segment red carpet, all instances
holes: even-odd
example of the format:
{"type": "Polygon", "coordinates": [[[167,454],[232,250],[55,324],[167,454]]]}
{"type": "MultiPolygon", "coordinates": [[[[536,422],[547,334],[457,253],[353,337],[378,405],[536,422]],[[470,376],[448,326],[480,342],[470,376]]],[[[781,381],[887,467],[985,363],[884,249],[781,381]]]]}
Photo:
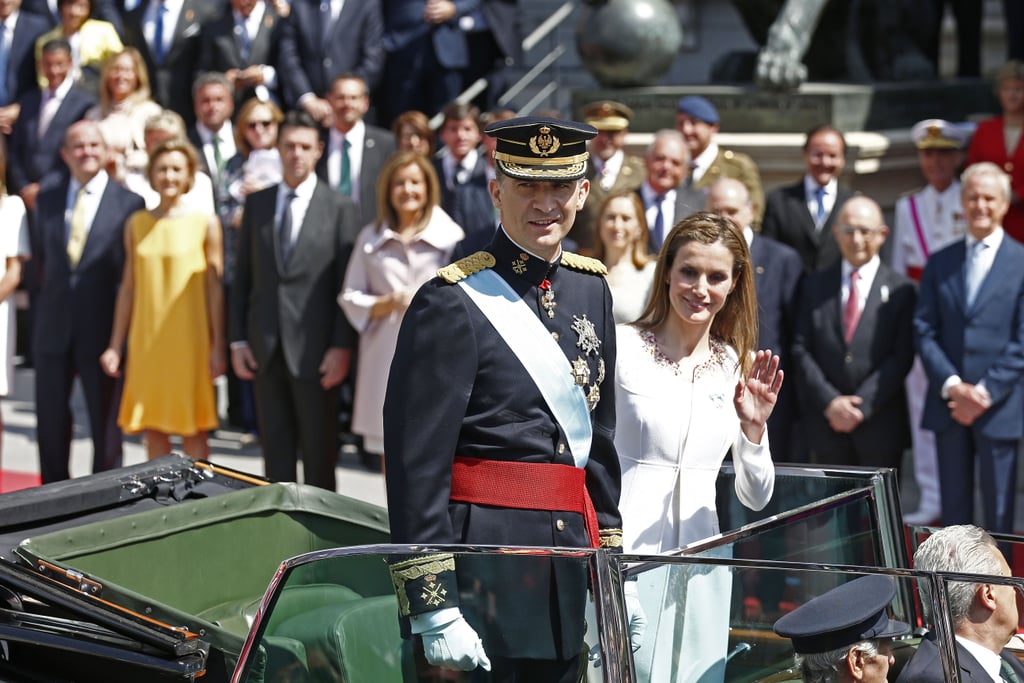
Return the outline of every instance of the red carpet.
{"type": "Polygon", "coordinates": [[[40,477],[38,473],[30,473],[7,470],[0,470],[0,493],[8,492],[32,487],[40,484],[40,477]]]}

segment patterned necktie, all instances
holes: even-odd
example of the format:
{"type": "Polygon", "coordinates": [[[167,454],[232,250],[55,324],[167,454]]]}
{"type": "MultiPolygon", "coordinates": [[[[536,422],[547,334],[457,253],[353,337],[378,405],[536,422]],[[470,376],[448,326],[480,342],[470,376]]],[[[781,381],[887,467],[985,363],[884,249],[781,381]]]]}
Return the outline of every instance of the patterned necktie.
{"type": "Polygon", "coordinates": [[[247,19],[242,18],[236,27],[236,33],[238,37],[238,42],[239,52],[243,62],[248,64],[251,46],[251,40],[247,25],[247,19]]]}
{"type": "Polygon", "coordinates": [[[1021,683],[1020,677],[1016,673],[1009,662],[1001,658],[1000,661],[1000,675],[1003,681],[1007,683],[1021,683]]]}
{"type": "Polygon", "coordinates": [[[292,207],[293,201],[296,197],[294,190],[289,190],[286,194],[279,225],[279,231],[278,235],[279,245],[282,262],[287,265],[290,256],[293,249],[292,231],[293,231],[292,207]]]}
{"type": "Polygon", "coordinates": [[[664,232],[664,222],[663,203],[665,199],[665,195],[659,195],[655,198],[657,209],[656,217],[654,227],[654,232],[656,241],[659,247],[663,244],[665,235],[664,232]]]}
{"type": "Polygon", "coordinates": [[[982,262],[982,254],[988,248],[987,244],[981,241],[976,241],[972,246],[967,260],[965,272],[966,298],[966,302],[968,307],[973,305],[977,296],[978,292],[986,274],[982,262]]]}
{"type": "Polygon", "coordinates": [[[844,335],[845,341],[849,344],[853,337],[861,315],[858,290],[859,274],[858,270],[853,270],[850,275],[850,279],[848,297],[845,305],[843,317],[844,327],[844,335]]]}
{"type": "Polygon", "coordinates": [[[343,195],[351,197],[352,190],[351,179],[350,157],[349,152],[351,144],[347,138],[343,138],[340,157],[340,175],[338,189],[343,195]]]}
{"type": "Polygon", "coordinates": [[[86,239],[86,215],[84,198],[86,194],[86,188],[83,184],[77,192],[69,222],[69,229],[66,250],[69,262],[72,268],[76,268],[80,261],[86,239]]]}

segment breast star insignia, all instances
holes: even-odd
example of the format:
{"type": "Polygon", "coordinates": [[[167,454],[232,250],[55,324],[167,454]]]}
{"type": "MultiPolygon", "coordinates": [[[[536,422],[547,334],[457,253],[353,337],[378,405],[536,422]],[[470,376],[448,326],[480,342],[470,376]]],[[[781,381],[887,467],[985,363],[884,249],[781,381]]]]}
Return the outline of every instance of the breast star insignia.
{"type": "Polygon", "coordinates": [[[601,342],[596,333],[596,329],[593,323],[584,315],[580,316],[573,316],[573,322],[571,328],[578,336],[577,346],[587,355],[598,352],[600,348],[601,342]]]}

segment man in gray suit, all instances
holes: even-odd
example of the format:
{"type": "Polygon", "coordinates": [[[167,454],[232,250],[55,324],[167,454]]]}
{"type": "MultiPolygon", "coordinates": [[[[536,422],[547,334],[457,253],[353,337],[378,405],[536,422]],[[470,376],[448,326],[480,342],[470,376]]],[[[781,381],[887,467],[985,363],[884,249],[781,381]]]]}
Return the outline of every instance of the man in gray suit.
{"type": "Polygon", "coordinates": [[[337,387],[347,376],[356,336],[336,302],[358,226],[354,203],[318,180],[314,170],[323,150],[316,122],[305,112],[290,112],[280,126],[278,148],[282,158],[283,183],[247,197],[241,225],[234,286],[231,293],[229,316],[232,364],[238,377],[254,381],[266,475],[277,481],[297,480],[297,451],[302,453],[305,483],[335,491],[337,387]]]}
{"type": "Polygon", "coordinates": [[[653,254],[659,251],[666,236],[676,222],[692,213],[703,210],[705,201],[703,192],[690,188],[688,181],[690,173],[690,155],[682,134],[675,130],[665,129],[657,132],[644,157],[647,178],[638,190],[644,205],[649,232],[649,249],[653,254]]]}
{"type": "Polygon", "coordinates": [[[327,100],[333,112],[333,125],[327,133],[325,152],[318,163],[317,174],[333,188],[350,198],[357,204],[360,228],[377,218],[377,199],[376,192],[377,178],[386,160],[396,149],[395,137],[390,131],[366,124],[364,118],[370,107],[368,86],[362,78],[354,73],[345,73],[335,78],[327,94],[327,100]]]}

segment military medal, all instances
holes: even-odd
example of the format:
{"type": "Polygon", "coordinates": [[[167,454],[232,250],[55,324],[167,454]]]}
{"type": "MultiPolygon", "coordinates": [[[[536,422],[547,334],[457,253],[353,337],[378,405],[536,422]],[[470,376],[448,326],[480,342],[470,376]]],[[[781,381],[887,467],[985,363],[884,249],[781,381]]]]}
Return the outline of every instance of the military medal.
{"type": "Polygon", "coordinates": [[[586,396],[586,400],[590,411],[593,411],[596,407],[600,399],[600,390],[598,385],[595,384],[590,386],[586,396]]]}
{"type": "Polygon", "coordinates": [[[577,346],[582,350],[585,355],[589,355],[592,353],[597,353],[600,347],[601,341],[597,335],[595,325],[584,315],[582,316],[573,316],[573,322],[571,328],[578,336],[577,346]]]}
{"type": "Polygon", "coordinates": [[[579,357],[572,362],[572,368],[574,380],[577,385],[582,387],[588,385],[590,378],[590,370],[589,366],[583,357],[579,357]]]}
{"type": "Polygon", "coordinates": [[[555,313],[554,310],[557,305],[555,301],[555,296],[554,291],[549,280],[545,279],[538,287],[544,292],[541,296],[541,304],[549,318],[554,318],[555,313]]]}

